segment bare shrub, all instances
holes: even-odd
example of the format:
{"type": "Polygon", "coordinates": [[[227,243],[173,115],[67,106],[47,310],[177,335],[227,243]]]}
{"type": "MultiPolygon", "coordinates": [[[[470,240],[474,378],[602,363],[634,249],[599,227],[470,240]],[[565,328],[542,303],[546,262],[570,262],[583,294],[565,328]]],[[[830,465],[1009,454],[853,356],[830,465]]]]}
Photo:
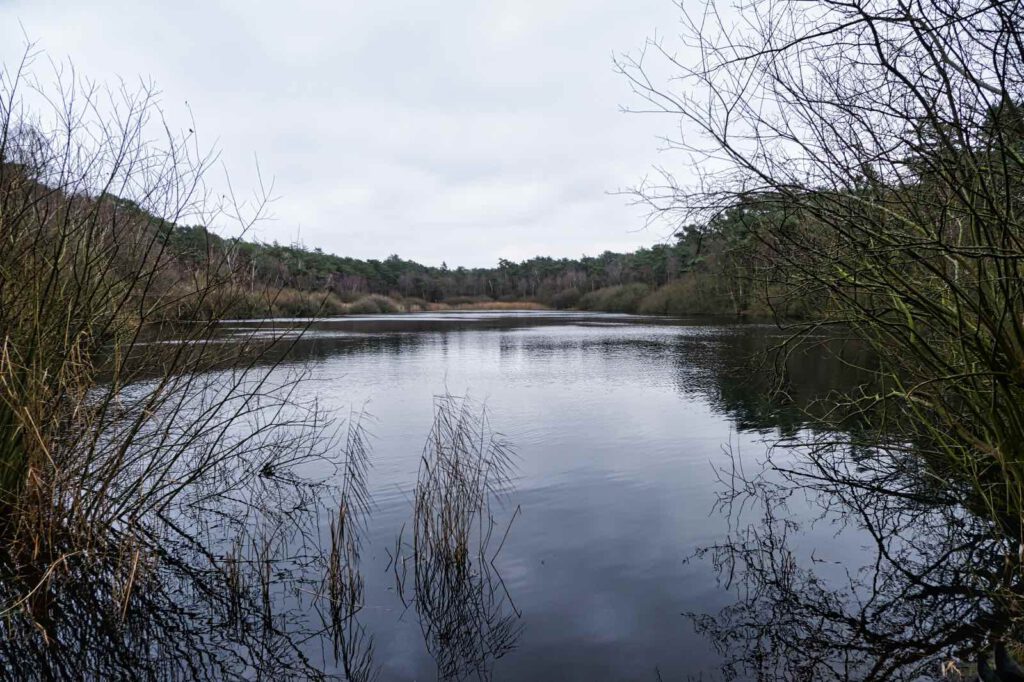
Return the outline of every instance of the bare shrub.
{"type": "Polygon", "coordinates": [[[330,424],[314,403],[297,401],[294,391],[304,372],[274,372],[283,350],[294,338],[259,324],[227,341],[216,322],[255,294],[236,285],[233,249],[208,250],[207,256],[189,265],[173,258],[167,249],[176,225],[189,222],[212,226],[231,220],[242,235],[266,214],[269,191],[258,193],[253,201],[212,200],[204,180],[217,156],[202,151],[192,130],[175,134],[161,118],[157,95],[151,86],[104,88],[79,77],[71,66],[56,66],[50,82],[36,78],[37,55],[29,48],[20,66],[0,73],[0,545],[9,582],[1,612],[32,618],[46,637],[51,620],[45,595],[62,579],[75,579],[80,562],[119,566],[126,590],[116,595],[123,604],[144,580],[140,573],[160,551],[160,538],[188,526],[183,521],[196,511],[253,500],[254,491],[266,480],[290,481],[295,464],[333,455],[322,436],[330,424]]]}

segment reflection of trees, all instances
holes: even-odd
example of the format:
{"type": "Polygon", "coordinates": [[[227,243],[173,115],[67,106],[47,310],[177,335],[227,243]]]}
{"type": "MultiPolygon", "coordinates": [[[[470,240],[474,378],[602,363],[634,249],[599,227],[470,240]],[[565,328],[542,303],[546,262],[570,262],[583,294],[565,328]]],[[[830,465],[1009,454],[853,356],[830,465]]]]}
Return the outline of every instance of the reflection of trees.
{"type": "Polygon", "coordinates": [[[859,448],[822,436],[805,452],[776,452],[759,476],[743,477],[733,471],[721,506],[735,524],[728,540],[700,552],[710,558],[728,587],[737,594],[737,602],[715,615],[694,615],[697,626],[729,660],[726,671],[731,676],[765,679],[887,680],[937,676],[942,663],[962,661],[996,641],[1020,641],[1022,612],[1019,549],[998,538],[985,516],[972,513],[966,487],[938,479],[921,458],[900,451],[859,448]],[[824,524],[836,529],[839,543],[865,548],[863,566],[832,565],[821,558],[821,546],[808,553],[800,548],[804,533],[824,524]],[[788,516],[790,507],[806,502],[819,511],[807,529],[788,516]]]}
{"type": "Polygon", "coordinates": [[[486,419],[473,412],[470,401],[444,396],[437,399],[434,424],[423,455],[415,492],[411,548],[400,545],[395,570],[403,595],[409,564],[412,571],[412,602],[415,606],[428,650],[436,663],[440,679],[489,678],[495,661],[514,649],[521,631],[516,610],[493,563],[505,538],[494,538],[495,520],[491,512],[492,499],[508,485],[512,456],[506,444],[490,430],[486,419]]]}
{"type": "Polygon", "coordinates": [[[776,448],[758,476],[745,476],[740,461],[723,479],[728,483],[720,505],[733,523],[728,539],[697,554],[710,560],[738,601],[715,615],[692,614],[698,629],[709,637],[727,661],[727,677],[772,680],[914,679],[938,676],[941,664],[972,668],[979,651],[988,656],[1002,642],[1022,641],[1021,558],[1018,529],[951,469],[935,441],[919,436],[912,442],[895,441],[900,415],[872,396],[881,393],[872,379],[873,358],[859,346],[835,339],[789,347],[778,337],[740,331],[679,338],[676,347],[679,389],[699,394],[744,430],[778,430],[787,446],[776,448]],[[848,548],[865,547],[854,566],[825,560],[820,533],[834,528],[848,548]]]}
{"type": "Polygon", "coordinates": [[[834,337],[807,341],[796,346],[784,344],[785,337],[771,334],[768,326],[752,325],[707,333],[680,335],[673,348],[676,365],[676,380],[680,391],[686,394],[697,394],[708,400],[716,410],[728,415],[740,430],[778,430],[785,435],[794,435],[828,407],[829,397],[840,391],[849,391],[873,381],[868,369],[872,366],[872,359],[861,345],[834,337]]]}
{"type": "Polygon", "coordinates": [[[497,316],[449,313],[442,314],[386,316],[357,319],[341,317],[312,321],[276,320],[272,322],[242,321],[224,324],[221,329],[226,338],[244,335],[258,325],[275,330],[275,334],[293,341],[293,343],[279,343],[267,352],[268,360],[281,361],[286,355],[289,362],[304,360],[320,361],[330,357],[362,354],[392,357],[420,349],[439,339],[445,343],[449,334],[463,331],[484,330],[507,330],[563,325],[570,319],[575,321],[579,318],[552,314],[525,316],[507,315],[497,316]],[[289,335],[289,330],[297,335],[301,331],[301,339],[289,335]]]}
{"type": "Polygon", "coordinates": [[[224,326],[221,331],[224,343],[231,343],[234,338],[247,333],[252,325],[263,324],[273,329],[276,336],[267,335],[265,347],[261,347],[261,356],[253,361],[264,364],[279,363],[295,364],[320,362],[329,358],[363,354],[391,358],[422,348],[427,340],[424,335],[415,333],[411,330],[401,330],[409,333],[388,333],[384,330],[364,331],[358,326],[355,333],[342,324],[301,327],[296,322],[283,321],[279,323],[263,322],[241,323],[224,326]]]}

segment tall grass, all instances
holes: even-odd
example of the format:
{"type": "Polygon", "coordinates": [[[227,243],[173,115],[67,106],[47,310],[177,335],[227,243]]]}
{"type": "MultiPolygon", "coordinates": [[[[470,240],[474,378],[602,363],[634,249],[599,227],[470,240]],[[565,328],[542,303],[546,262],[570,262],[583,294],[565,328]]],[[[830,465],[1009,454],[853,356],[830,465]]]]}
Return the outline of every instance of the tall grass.
{"type": "Polygon", "coordinates": [[[346,307],[345,312],[348,314],[370,314],[393,313],[401,312],[402,308],[399,303],[387,297],[380,295],[369,295],[359,299],[346,307]]]}
{"type": "Polygon", "coordinates": [[[274,373],[275,362],[265,362],[267,348],[288,343],[271,330],[260,329],[222,344],[216,321],[238,303],[231,249],[188,269],[167,254],[171,224],[187,222],[215,225],[231,220],[242,234],[265,215],[265,193],[246,203],[233,198],[211,202],[205,179],[216,157],[202,150],[193,132],[174,134],[161,119],[152,87],[106,89],[79,78],[71,66],[59,67],[44,80],[35,76],[36,55],[29,49],[20,65],[0,72],[0,544],[7,584],[23,586],[0,609],[5,618],[19,613],[37,621],[45,637],[51,616],[44,595],[65,576],[72,579],[82,561],[126,567],[124,589],[131,594],[163,535],[191,510],[249,499],[258,482],[285,476],[301,461],[329,456],[320,439],[328,423],[315,404],[296,401],[294,390],[303,373],[274,373]]]}
{"type": "Polygon", "coordinates": [[[374,679],[377,671],[374,666],[374,641],[356,618],[364,605],[364,581],[360,568],[360,554],[362,536],[372,503],[368,485],[371,452],[364,424],[366,414],[350,415],[345,447],[345,459],[341,475],[337,514],[330,520],[330,547],[325,574],[328,617],[325,621],[331,635],[335,659],[339,661],[348,681],[359,682],[374,679]]]}
{"type": "Polygon", "coordinates": [[[434,422],[422,456],[413,501],[411,548],[400,543],[394,565],[400,593],[404,593],[408,566],[413,568],[412,602],[416,608],[427,645],[437,664],[439,677],[446,679],[474,675],[487,679],[492,662],[514,648],[519,635],[518,615],[493,564],[506,538],[515,513],[499,537],[491,505],[508,490],[513,470],[513,452],[500,435],[491,431],[486,414],[467,399],[446,395],[436,398],[434,422]]]}

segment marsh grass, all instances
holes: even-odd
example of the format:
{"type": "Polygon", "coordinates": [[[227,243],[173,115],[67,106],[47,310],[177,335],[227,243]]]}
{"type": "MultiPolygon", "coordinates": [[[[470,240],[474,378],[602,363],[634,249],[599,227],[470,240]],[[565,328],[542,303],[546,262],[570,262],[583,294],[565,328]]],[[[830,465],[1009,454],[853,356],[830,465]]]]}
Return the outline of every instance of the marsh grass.
{"type": "Polygon", "coordinates": [[[119,552],[76,553],[71,544],[54,580],[42,581],[27,576],[5,561],[0,597],[8,605],[30,590],[39,607],[14,609],[0,621],[0,677],[7,679],[162,679],[171,680],[238,679],[327,680],[322,663],[311,657],[304,643],[325,633],[308,611],[323,578],[324,565],[315,513],[295,514],[294,508],[313,509],[328,490],[265,479],[248,499],[233,509],[195,510],[146,525],[147,541],[119,544],[119,552]]]}
{"type": "Polygon", "coordinates": [[[365,422],[370,417],[365,412],[351,415],[345,441],[345,460],[341,473],[337,511],[329,522],[330,548],[326,563],[325,584],[322,589],[327,602],[325,625],[331,636],[335,660],[339,662],[347,678],[355,682],[375,679],[377,675],[374,659],[374,641],[357,618],[364,605],[364,581],[360,567],[360,552],[363,534],[373,504],[368,485],[368,476],[371,463],[371,450],[365,422]]]}
{"type": "Polygon", "coordinates": [[[435,418],[422,455],[413,501],[411,543],[406,545],[399,537],[394,568],[399,591],[405,599],[408,570],[412,572],[411,603],[418,613],[426,644],[438,667],[438,676],[444,679],[463,678],[471,674],[487,680],[494,662],[514,648],[522,629],[517,611],[493,562],[500,551],[519,509],[515,510],[500,535],[492,507],[510,490],[515,458],[508,442],[491,430],[485,410],[468,399],[445,395],[435,398],[435,418]]]}
{"type": "MultiPolygon", "coordinates": [[[[275,296],[238,286],[233,249],[211,250],[197,265],[180,262],[167,251],[174,224],[232,225],[242,235],[266,215],[269,189],[244,202],[230,194],[214,201],[205,180],[217,156],[202,149],[194,132],[175,133],[161,120],[158,100],[152,86],[105,88],[81,78],[70,65],[54,65],[52,73],[36,76],[40,56],[29,48],[20,64],[0,72],[0,547],[2,558],[0,617],[18,637],[36,637],[45,648],[84,624],[67,615],[77,607],[59,605],[63,596],[96,588],[92,596],[109,601],[89,608],[119,615],[110,622],[133,622],[135,605],[150,598],[154,572],[172,557],[164,550],[169,541],[186,543],[211,566],[220,566],[198,540],[214,518],[272,518],[280,529],[288,525],[270,505],[283,502],[283,490],[304,487],[297,471],[312,461],[332,461],[331,421],[314,400],[299,400],[296,391],[305,371],[278,371],[278,363],[298,337],[260,323],[225,344],[217,320],[236,307],[240,296],[275,296]]],[[[277,535],[269,533],[234,546],[216,580],[233,623],[246,608],[238,598],[243,583],[266,583],[277,535]],[[263,572],[243,571],[242,555],[255,552],[245,565],[263,572]]],[[[271,602],[269,591],[255,591],[265,606],[271,602]]],[[[33,642],[12,643],[32,650],[33,642]]]]}

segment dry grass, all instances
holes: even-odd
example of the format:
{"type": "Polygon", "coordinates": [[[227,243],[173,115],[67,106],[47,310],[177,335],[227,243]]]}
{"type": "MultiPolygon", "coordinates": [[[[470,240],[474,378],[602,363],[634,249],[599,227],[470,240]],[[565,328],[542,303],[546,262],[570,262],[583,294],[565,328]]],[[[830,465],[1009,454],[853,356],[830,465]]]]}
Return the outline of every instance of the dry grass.
{"type": "Polygon", "coordinates": [[[463,303],[459,304],[431,303],[427,305],[427,311],[447,311],[452,310],[485,311],[489,310],[500,311],[531,310],[548,310],[549,307],[537,302],[531,301],[481,301],[483,302],[463,303]]]}
{"type": "Polygon", "coordinates": [[[409,565],[413,572],[412,601],[417,610],[426,643],[437,664],[439,678],[460,678],[473,674],[486,680],[492,662],[514,648],[521,629],[516,611],[493,564],[505,541],[515,513],[501,536],[495,536],[496,524],[491,505],[509,489],[513,456],[508,444],[490,429],[486,414],[467,399],[447,395],[436,398],[434,423],[422,456],[414,498],[412,543],[410,548],[399,540],[395,564],[396,581],[403,596],[409,565]]]}
{"type": "Polygon", "coordinates": [[[169,256],[167,248],[172,223],[214,224],[234,216],[243,234],[262,217],[264,204],[210,203],[203,180],[214,156],[200,151],[189,133],[153,142],[154,131],[162,130],[155,95],[149,88],[106,90],[77,79],[72,69],[58,70],[53,86],[38,86],[29,52],[22,67],[0,72],[0,481],[0,540],[6,584],[20,588],[6,593],[0,614],[34,619],[45,639],[52,624],[46,595],[72,576],[83,556],[100,566],[116,565],[123,587],[113,608],[121,612],[141,583],[164,534],[194,510],[249,499],[262,480],[287,478],[297,463],[329,455],[321,438],[329,423],[314,403],[299,404],[293,392],[303,372],[279,373],[264,354],[270,345],[289,343],[263,327],[229,345],[220,343],[216,322],[165,325],[168,319],[203,320],[222,317],[236,305],[231,249],[189,270],[169,256]],[[39,88],[46,98],[22,99],[21,94],[39,88]],[[45,102],[42,110],[31,109],[29,102],[45,102]]]}

